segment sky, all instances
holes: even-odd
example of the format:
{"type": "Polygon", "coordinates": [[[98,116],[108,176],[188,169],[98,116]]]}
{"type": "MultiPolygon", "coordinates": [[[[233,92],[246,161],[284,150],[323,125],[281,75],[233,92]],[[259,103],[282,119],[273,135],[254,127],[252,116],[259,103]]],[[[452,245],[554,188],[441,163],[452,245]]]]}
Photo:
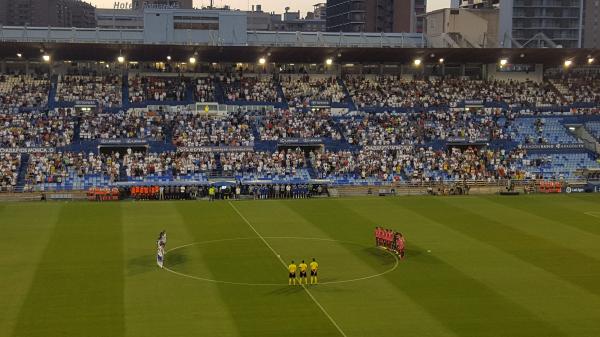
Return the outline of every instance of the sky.
{"type": "MultiPolygon", "coordinates": [[[[253,5],[262,4],[263,11],[281,13],[285,11],[284,9],[289,6],[291,11],[301,10],[303,16],[306,11],[312,10],[312,5],[321,2],[326,2],[326,0],[251,0],[214,0],[214,5],[220,7],[225,5],[229,5],[233,8],[247,10],[253,5]]],[[[131,2],[131,0],[83,0],[101,8],[112,8],[115,2],[131,2]]],[[[427,10],[430,11],[449,6],[450,0],[427,0],[427,10]]],[[[200,7],[210,5],[210,0],[194,0],[194,7],[200,7]]]]}

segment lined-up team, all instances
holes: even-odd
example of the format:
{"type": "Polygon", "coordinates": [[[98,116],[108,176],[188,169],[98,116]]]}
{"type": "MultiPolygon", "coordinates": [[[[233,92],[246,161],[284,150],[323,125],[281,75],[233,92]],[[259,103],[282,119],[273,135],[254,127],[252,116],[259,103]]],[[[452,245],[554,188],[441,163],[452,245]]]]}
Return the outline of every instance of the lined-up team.
{"type": "Polygon", "coordinates": [[[375,232],[374,230],[376,246],[391,250],[399,255],[402,260],[405,255],[405,238],[400,232],[396,232],[393,230],[380,227],[375,227],[375,232]]]}
{"type": "MultiPolygon", "coordinates": [[[[297,281],[296,273],[299,268],[299,285],[302,285],[304,280],[304,284],[308,284],[307,275],[307,271],[309,267],[303,259],[299,265],[296,265],[295,263],[293,259],[288,267],[289,275],[289,285],[296,285],[296,279],[297,281]]],[[[311,284],[318,284],[318,270],[319,266],[314,257],[310,263],[310,274],[311,272],[310,281],[311,284]]]]}

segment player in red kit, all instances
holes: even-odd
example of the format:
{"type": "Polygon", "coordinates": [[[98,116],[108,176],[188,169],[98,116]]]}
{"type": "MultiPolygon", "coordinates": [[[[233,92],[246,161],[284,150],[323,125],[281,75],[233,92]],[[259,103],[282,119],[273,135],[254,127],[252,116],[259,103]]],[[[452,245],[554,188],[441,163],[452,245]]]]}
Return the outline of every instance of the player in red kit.
{"type": "Polygon", "coordinates": [[[399,232],[396,238],[396,248],[399,255],[401,259],[403,259],[405,254],[404,249],[405,251],[405,241],[403,235],[400,233],[399,232]]]}

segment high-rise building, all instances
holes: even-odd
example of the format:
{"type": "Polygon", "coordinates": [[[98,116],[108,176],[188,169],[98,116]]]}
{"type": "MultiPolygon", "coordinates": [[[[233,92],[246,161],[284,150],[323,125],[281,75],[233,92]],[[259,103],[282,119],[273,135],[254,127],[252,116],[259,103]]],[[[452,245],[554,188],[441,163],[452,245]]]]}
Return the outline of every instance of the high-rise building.
{"type": "Polygon", "coordinates": [[[0,0],[0,24],[10,26],[73,27],[77,27],[88,28],[96,26],[95,13],[95,8],[91,5],[85,2],[78,0],[0,0]]]}
{"type": "MultiPolygon", "coordinates": [[[[491,8],[498,7],[500,3],[500,0],[464,0],[460,1],[460,7],[465,8],[475,9],[482,8],[491,8]]],[[[450,6],[453,7],[455,6],[450,6]]]]}
{"type": "Polygon", "coordinates": [[[582,5],[582,0],[501,0],[500,5],[500,17],[499,38],[501,47],[552,47],[575,48],[582,46],[584,9],[582,5]]]}
{"type": "Polygon", "coordinates": [[[600,48],[600,4],[599,0],[585,0],[584,6],[583,29],[583,48],[600,48]]]}
{"type": "Polygon", "coordinates": [[[327,31],[360,32],[418,32],[423,30],[423,16],[426,10],[426,4],[425,0],[328,0],[326,7],[326,23],[327,31]]]}

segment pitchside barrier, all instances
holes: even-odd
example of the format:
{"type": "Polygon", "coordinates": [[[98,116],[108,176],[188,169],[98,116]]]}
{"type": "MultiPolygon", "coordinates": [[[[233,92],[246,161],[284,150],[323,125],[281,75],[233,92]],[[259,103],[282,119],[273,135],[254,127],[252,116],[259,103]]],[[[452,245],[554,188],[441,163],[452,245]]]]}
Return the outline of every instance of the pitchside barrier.
{"type": "MultiPolygon", "coordinates": [[[[600,192],[600,182],[595,182],[583,180],[540,181],[530,180],[524,181],[514,180],[510,181],[511,188],[506,187],[510,185],[508,180],[498,180],[496,181],[434,182],[400,182],[391,184],[355,186],[343,186],[326,184],[333,193],[329,193],[330,197],[345,196],[369,196],[418,195],[456,195],[497,194],[511,192],[526,193],[581,193],[600,192]]],[[[84,200],[89,198],[89,191],[83,190],[59,190],[45,189],[45,191],[28,192],[16,191],[0,193],[0,201],[56,200],[84,200]]],[[[186,185],[185,181],[161,183],[166,186],[175,185],[186,185]]],[[[208,181],[201,184],[197,182],[193,183],[194,186],[205,185],[211,185],[208,181]]],[[[156,182],[148,182],[149,185],[156,185],[156,182]]],[[[268,184],[262,180],[260,184],[268,184]]]]}

